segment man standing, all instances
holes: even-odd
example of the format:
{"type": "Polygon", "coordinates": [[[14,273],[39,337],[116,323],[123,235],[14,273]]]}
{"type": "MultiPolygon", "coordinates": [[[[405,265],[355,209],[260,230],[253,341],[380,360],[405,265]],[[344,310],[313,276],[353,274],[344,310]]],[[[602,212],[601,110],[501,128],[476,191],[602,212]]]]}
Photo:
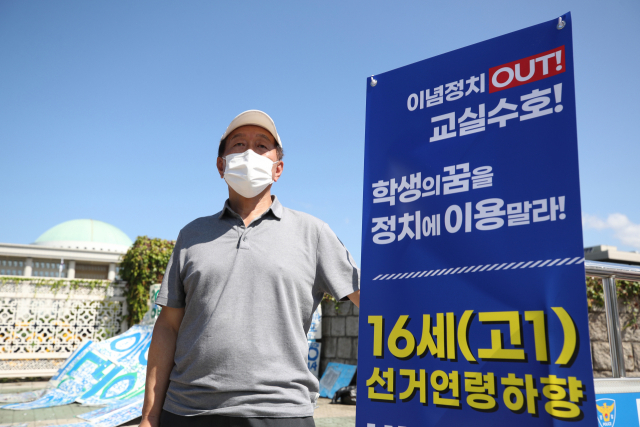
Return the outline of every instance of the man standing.
{"type": "Polygon", "coordinates": [[[195,426],[314,426],[313,412],[318,393],[318,381],[307,368],[308,346],[306,336],[314,312],[325,292],[339,299],[349,299],[359,306],[359,271],[349,253],[327,224],[309,215],[283,207],[270,190],[283,173],[282,144],[272,119],[264,112],[251,110],[238,115],[230,124],[221,139],[217,159],[217,169],[228,185],[229,197],[221,211],[214,215],[197,219],[186,226],[180,232],[156,302],[164,307],[156,323],[149,353],[145,399],[141,426],[166,427],[195,426]]]}

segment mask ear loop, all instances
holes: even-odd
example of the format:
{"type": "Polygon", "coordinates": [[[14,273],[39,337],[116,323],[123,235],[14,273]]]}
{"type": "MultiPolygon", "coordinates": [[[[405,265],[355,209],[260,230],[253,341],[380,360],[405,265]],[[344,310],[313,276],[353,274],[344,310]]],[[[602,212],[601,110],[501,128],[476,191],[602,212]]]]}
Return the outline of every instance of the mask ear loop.
{"type": "Polygon", "coordinates": [[[282,162],[282,160],[278,160],[275,162],[273,162],[273,165],[276,165],[276,170],[272,171],[272,181],[273,181],[272,184],[276,182],[277,181],[273,180],[273,174],[277,171],[277,164],[282,162]]]}

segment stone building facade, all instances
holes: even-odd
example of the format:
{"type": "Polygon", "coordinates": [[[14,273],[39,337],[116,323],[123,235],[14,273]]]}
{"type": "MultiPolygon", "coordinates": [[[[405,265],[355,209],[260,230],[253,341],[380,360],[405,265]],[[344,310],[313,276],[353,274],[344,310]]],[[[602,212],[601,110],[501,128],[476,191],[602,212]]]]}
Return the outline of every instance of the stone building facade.
{"type": "Polygon", "coordinates": [[[319,372],[320,376],[329,362],[343,363],[353,365],[357,365],[358,329],[359,309],[351,301],[343,302],[337,304],[329,301],[322,302],[322,338],[320,370],[319,372]]]}
{"type": "MultiPolygon", "coordinates": [[[[322,328],[323,333],[322,342],[320,372],[320,376],[329,362],[357,365],[358,325],[359,309],[350,302],[344,302],[337,304],[330,302],[324,302],[322,306],[323,313],[322,328]]],[[[605,314],[604,308],[594,307],[589,311],[589,323],[594,377],[599,378],[612,376],[610,355],[605,314]]],[[[625,369],[628,377],[640,377],[640,328],[628,327],[622,330],[623,347],[625,359],[625,369]]],[[[628,309],[619,304],[620,308],[620,323],[621,329],[628,323],[631,317],[628,309]]]]}

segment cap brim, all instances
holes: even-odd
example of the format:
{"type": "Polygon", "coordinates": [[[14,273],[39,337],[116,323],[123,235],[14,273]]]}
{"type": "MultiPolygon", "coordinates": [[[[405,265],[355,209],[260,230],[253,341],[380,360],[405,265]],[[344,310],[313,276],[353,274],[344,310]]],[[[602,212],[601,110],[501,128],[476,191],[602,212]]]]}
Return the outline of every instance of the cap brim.
{"type": "Polygon", "coordinates": [[[220,143],[225,140],[226,137],[236,129],[242,126],[253,125],[261,127],[270,132],[279,146],[282,147],[282,143],[276,129],[275,123],[274,122],[269,115],[259,110],[249,110],[240,114],[233,119],[220,139],[220,143]]]}

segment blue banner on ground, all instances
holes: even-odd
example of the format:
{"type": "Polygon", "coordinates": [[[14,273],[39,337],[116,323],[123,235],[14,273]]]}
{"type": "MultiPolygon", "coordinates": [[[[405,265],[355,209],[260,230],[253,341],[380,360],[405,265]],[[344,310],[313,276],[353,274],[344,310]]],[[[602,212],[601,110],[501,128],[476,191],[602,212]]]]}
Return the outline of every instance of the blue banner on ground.
{"type": "Polygon", "coordinates": [[[79,418],[87,421],[96,427],[113,427],[118,426],[141,416],[144,397],[142,394],[137,397],[109,405],[109,406],[77,416],[79,418]]]}
{"type": "Polygon", "coordinates": [[[65,405],[76,402],[88,405],[108,405],[119,402],[142,397],[144,393],[148,352],[152,334],[153,326],[136,325],[124,333],[115,337],[98,343],[89,341],[72,354],[50,383],[50,387],[38,399],[25,403],[14,403],[2,406],[3,409],[26,410],[65,405]]]}
{"type": "Polygon", "coordinates": [[[319,393],[320,397],[332,398],[337,390],[350,384],[356,371],[356,365],[339,364],[341,363],[330,362],[325,369],[319,384],[319,393]]]}
{"type": "Polygon", "coordinates": [[[385,73],[367,79],[366,142],[364,188],[362,270],[362,300],[359,334],[357,427],[405,426],[588,425],[597,425],[588,329],[579,186],[571,16],[566,16],[385,73]]]}
{"type": "Polygon", "coordinates": [[[46,389],[40,389],[42,390],[27,391],[25,392],[0,394],[0,403],[16,403],[29,402],[34,400],[40,397],[45,393],[46,389]]]}

